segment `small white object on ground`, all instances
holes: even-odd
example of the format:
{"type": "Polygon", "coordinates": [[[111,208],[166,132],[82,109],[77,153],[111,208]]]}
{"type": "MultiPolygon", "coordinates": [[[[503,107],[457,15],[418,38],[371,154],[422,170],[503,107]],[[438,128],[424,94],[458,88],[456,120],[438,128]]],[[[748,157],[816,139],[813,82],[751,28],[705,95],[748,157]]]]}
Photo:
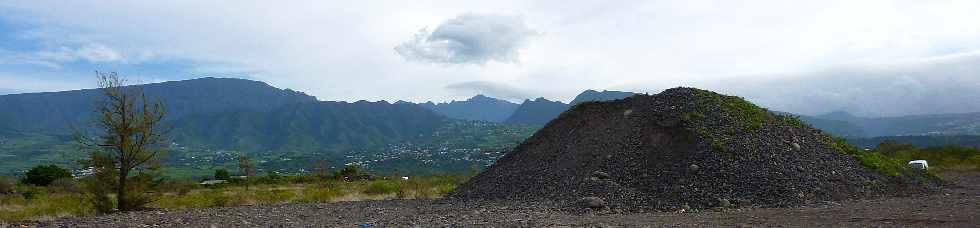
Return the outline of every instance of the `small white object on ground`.
{"type": "Polygon", "coordinates": [[[910,167],[921,170],[928,170],[928,162],[925,160],[912,160],[914,161],[909,161],[908,164],[910,167]]]}

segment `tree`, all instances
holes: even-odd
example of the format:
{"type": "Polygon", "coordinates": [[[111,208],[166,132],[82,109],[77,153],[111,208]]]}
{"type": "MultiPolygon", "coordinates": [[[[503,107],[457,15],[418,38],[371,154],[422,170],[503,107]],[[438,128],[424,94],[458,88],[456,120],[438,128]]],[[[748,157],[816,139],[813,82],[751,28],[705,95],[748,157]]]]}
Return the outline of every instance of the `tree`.
{"type": "Polygon", "coordinates": [[[346,165],[343,169],[335,173],[335,178],[346,181],[361,180],[366,179],[370,179],[370,175],[362,171],[360,167],[353,165],[346,165]]]}
{"type": "Polygon", "coordinates": [[[248,190],[249,186],[249,178],[253,176],[255,171],[252,163],[250,158],[245,154],[243,154],[239,156],[238,165],[240,171],[245,178],[244,183],[245,181],[245,189],[248,190]]]}
{"type": "Polygon", "coordinates": [[[64,178],[72,178],[72,174],[67,170],[55,165],[40,165],[32,168],[26,173],[24,181],[25,183],[40,186],[47,186],[53,181],[57,179],[64,178]]]}
{"type": "Polygon", "coordinates": [[[216,169],[214,173],[214,179],[217,180],[229,180],[231,177],[229,172],[225,169],[216,169]]]}
{"type": "Polygon", "coordinates": [[[112,183],[101,183],[105,186],[113,186],[116,194],[117,208],[121,211],[139,209],[151,201],[144,191],[152,178],[147,171],[158,168],[157,158],[166,148],[161,122],[165,115],[163,104],[158,100],[153,101],[142,91],[140,86],[126,86],[123,78],[116,73],[96,72],[99,87],[104,99],[96,105],[94,125],[97,135],[94,139],[84,136],[77,137],[82,144],[90,147],[92,163],[99,166],[93,166],[96,171],[107,172],[114,172],[114,175],[96,173],[96,180],[106,181],[104,177],[114,176],[112,183]]]}

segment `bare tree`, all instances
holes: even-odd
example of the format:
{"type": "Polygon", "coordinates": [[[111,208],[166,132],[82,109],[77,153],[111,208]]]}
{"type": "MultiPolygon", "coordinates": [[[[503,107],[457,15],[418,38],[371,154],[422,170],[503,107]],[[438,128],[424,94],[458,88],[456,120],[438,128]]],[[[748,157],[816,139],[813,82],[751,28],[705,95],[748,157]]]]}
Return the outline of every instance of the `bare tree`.
{"type": "Polygon", "coordinates": [[[322,180],[328,179],[330,175],[329,173],[330,169],[329,168],[329,163],[326,159],[322,158],[318,159],[317,163],[316,172],[317,176],[322,180]]]}
{"type": "Polygon", "coordinates": [[[79,141],[96,149],[92,149],[93,157],[103,157],[112,164],[103,165],[107,171],[114,171],[114,183],[104,183],[114,187],[117,198],[117,208],[121,211],[126,211],[138,209],[150,202],[145,193],[146,183],[151,179],[145,170],[156,168],[156,160],[166,147],[166,143],[163,136],[161,122],[165,115],[163,104],[158,100],[151,101],[143,92],[139,86],[125,86],[125,79],[114,73],[96,72],[99,87],[104,99],[96,105],[96,114],[94,122],[97,138],[79,137],[79,141]]]}
{"type": "Polygon", "coordinates": [[[238,163],[239,168],[240,172],[245,176],[244,184],[245,182],[245,189],[248,190],[249,186],[249,178],[254,175],[254,166],[251,161],[251,159],[244,153],[239,156],[238,163]]]}

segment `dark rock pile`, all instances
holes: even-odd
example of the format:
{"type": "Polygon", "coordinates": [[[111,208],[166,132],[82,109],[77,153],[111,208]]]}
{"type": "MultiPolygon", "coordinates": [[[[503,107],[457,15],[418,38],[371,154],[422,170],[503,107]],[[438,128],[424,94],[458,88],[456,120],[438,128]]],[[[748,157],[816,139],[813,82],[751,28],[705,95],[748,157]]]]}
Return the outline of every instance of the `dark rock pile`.
{"type": "Polygon", "coordinates": [[[474,200],[504,200],[549,201],[575,208],[612,209],[626,211],[674,210],[719,207],[784,207],[816,202],[849,199],[895,193],[921,191],[934,184],[933,180],[905,169],[896,174],[884,172],[888,165],[870,166],[853,155],[845,153],[834,139],[792,117],[776,115],[739,98],[691,88],[674,88],[655,95],[638,95],[615,101],[582,103],[562,114],[489,168],[450,194],[450,198],[474,200]]]}

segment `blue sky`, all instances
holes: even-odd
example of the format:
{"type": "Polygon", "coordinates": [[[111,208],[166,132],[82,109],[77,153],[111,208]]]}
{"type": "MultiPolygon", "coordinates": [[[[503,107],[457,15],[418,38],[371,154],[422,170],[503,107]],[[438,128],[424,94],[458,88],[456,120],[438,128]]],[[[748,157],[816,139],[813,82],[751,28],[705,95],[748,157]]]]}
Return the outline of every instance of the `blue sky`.
{"type": "Polygon", "coordinates": [[[66,39],[49,39],[38,34],[49,28],[33,23],[7,17],[0,17],[0,52],[5,57],[0,57],[0,81],[4,82],[0,87],[0,94],[27,92],[52,91],[90,88],[94,85],[95,71],[115,71],[124,73],[135,82],[154,82],[178,80],[211,76],[248,77],[248,75],[213,72],[201,72],[189,71],[199,64],[192,61],[175,57],[149,57],[123,52],[103,42],[66,39]]]}
{"type": "Polygon", "coordinates": [[[116,71],[142,83],[213,76],[240,77],[263,81],[278,87],[304,91],[323,100],[386,100],[433,101],[461,100],[478,93],[517,101],[537,97],[567,101],[585,89],[611,89],[655,93],[675,86],[695,86],[743,96],[774,109],[812,114],[841,110],[872,116],[945,112],[980,111],[979,90],[980,40],[980,2],[969,0],[929,1],[893,0],[847,1],[843,0],[809,1],[755,0],[737,1],[555,1],[297,1],[287,5],[261,1],[42,1],[14,0],[0,2],[0,93],[68,90],[92,87],[94,71],[116,71]]]}

